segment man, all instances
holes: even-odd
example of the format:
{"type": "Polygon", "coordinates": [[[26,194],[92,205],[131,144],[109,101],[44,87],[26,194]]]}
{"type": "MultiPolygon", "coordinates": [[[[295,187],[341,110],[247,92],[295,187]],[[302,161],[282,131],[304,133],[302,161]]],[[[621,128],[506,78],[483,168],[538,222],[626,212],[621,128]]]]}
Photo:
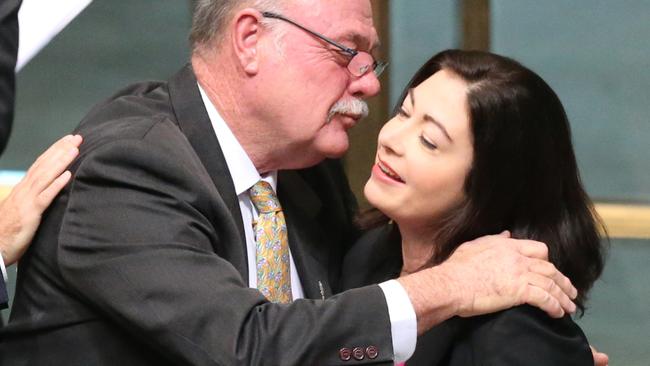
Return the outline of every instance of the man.
{"type": "Polygon", "coordinates": [[[281,365],[344,364],[350,361],[389,364],[407,359],[415,345],[415,335],[452,316],[471,316],[529,302],[558,317],[575,308],[565,293],[575,297],[575,288],[547,262],[543,244],[494,236],[465,245],[443,265],[396,280],[331,296],[331,288],[336,286],[341,256],[358,235],[351,222],[355,204],[337,160],[348,149],[347,130],[364,114],[360,100],[380,91],[369,52],[378,45],[368,1],[201,1],[197,3],[192,31],[193,49],[191,64],[166,83],[142,83],[129,87],[89,113],[77,129],[86,139],[79,159],[73,164],[74,181],[53,204],[22,264],[13,317],[1,336],[0,359],[8,364],[168,364],[281,365]],[[255,201],[259,186],[277,189],[281,207],[273,200],[271,213],[255,201]],[[272,261],[273,283],[288,283],[277,290],[265,287],[269,274],[264,268],[272,261]],[[304,26],[326,35],[346,47],[323,41],[304,26]],[[255,286],[275,300],[275,293],[289,291],[290,304],[280,296],[272,303],[255,286]],[[277,256],[259,258],[259,251],[278,247],[277,256]],[[288,251],[282,236],[288,232],[288,251]],[[274,245],[263,244],[267,234],[274,245]]]}

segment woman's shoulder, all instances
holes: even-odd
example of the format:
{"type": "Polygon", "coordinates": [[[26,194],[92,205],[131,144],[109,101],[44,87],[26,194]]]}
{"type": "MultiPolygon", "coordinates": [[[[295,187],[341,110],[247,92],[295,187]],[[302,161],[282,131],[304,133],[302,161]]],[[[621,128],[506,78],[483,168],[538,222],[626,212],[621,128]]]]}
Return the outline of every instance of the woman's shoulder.
{"type": "Polygon", "coordinates": [[[343,290],[359,287],[382,282],[397,277],[401,268],[402,263],[401,250],[401,245],[399,238],[396,234],[394,225],[389,224],[375,228],[364,233],[356,243],[350,248],[345,257],[342,268],[342,276],[343,290]]]}
{"type": "Polygon", "coordinates": [[[593,366],[593,357],[586,337],[578,325],[568,315],[558,319],[552,318],[542,311],[531,306],[524,305],[496,313],[473,318],[466,319],[465,336],[460,338],[458,343],[460,348],[466,348],[463,352],[470,351],[475,360],[481,360],[473,364],[490,365],[519,365],[548,366],[552,365],[593,366]]]}

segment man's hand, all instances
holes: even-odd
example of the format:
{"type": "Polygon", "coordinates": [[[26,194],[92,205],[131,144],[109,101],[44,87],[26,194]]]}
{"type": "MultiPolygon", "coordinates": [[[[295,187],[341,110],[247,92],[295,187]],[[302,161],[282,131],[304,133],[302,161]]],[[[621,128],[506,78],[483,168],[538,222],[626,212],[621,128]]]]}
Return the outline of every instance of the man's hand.
{"type": "Polygon", "coordinates": [[[454,315],[466,317],[495,312],[526,303],[538,307],[554,317],[561,317],[567,312],[574,312],[576,308],[572,301],[577,295],[577,291],[568,278],[559,272],[548,260],[548,250],[545,244],[536,241],[511,239],[508,231],[499,235],[487,236],[461,245],[448,260],[438,266],[398,279],[405,288],[414,306],[418,320],[418,332],[422,333],[434,325],[454,315]]]}
{"type": "Polygon", "coordinates": [[[59,140],[38,158],[29,169],[24,177],[12,190],[4,201],[0,202],[0,252],[6,265],[10,265],[17,261],[26,250],[34,235],[40,222],[42,214],[56,196],[71,178],[71,173],[65,170],[71,162],[75,159],[79,152],[78,148],[82,141],[81,135],[68,135],[59,140]]]}

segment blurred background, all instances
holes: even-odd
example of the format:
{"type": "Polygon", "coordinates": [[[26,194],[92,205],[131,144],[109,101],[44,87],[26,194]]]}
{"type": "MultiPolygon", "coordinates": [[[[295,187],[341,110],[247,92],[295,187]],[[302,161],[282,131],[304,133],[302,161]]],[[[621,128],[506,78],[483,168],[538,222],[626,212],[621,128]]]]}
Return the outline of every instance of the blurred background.
{"type": "MultiPolygon", "coordinates": [[[[574,143],[584,184],[606,222],[611,238],[605,273],[593,289],[589,308],[579,322],[593,345],[609,354],[612,365],[647,366],[650,358],[650,315],[650,290],[647,284],[650,279],[650,161],[647,142],[650,138],[650,1],[560,0],[372,0],[376,24],[382,40],[381,57],[391,63],[382,79],[383,93],[371,101],[371,116],[352,131],[352,147],[345,161],[351,184],[362,206],[367,205],[361,193],[374,157],[377,134],[410,76],[435,52],[449,48],[467,48],[488,50],[515,58],[541,75],[557,92],[564,104],[572,124],[574,143]]],[[[18,73],[16,116],[8,148],[0,159],[0,196],[49,144],[72,130],[93,105],[129,83],[147,79],[166,79],[189,60],[187,36],[190,24],[191,0],[155,0],[121,1],[95,0],[28,64],[18,73]]],[[[10,278],[15,279],[15,266],[10,269],[10,278]]]]}

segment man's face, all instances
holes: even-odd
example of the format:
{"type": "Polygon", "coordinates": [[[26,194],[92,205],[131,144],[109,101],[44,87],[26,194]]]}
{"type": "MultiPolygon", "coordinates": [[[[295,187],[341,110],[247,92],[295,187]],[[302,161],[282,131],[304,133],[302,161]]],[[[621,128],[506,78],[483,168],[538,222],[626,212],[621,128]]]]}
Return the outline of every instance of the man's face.
{"type": "MultiPolygon", "coordinates": [[[[285,140],[283,144],[295,156],[290,157],[292,168],[310,166],[328,157],[340,157],[347,151],[349,143],[347,131],[356,124],[363,114],[359,108],[349,108],[350,103],[363,100],[378,93],[380,88],[378,80],[372,71],[360,77],[351,75],[347,68],[350,58],[334,47],[293,25],[274,19],[282,24],[274,24],[284,33],[279,49],[270,40],[264,50],[269,56],[263,86],[266,90],[264,101],[270,110],[275,137],[285,140]],[[330,114],[334,107],[340,107],[342,102],[344,106],[339,113],[330,114]]],[[[378,38],[373,23],[370,2],[362,0],[340,1],[299,1],[287,7],[284,16],[306,27],[353,49],[372,53],[378,45],[378,38]]]]}

